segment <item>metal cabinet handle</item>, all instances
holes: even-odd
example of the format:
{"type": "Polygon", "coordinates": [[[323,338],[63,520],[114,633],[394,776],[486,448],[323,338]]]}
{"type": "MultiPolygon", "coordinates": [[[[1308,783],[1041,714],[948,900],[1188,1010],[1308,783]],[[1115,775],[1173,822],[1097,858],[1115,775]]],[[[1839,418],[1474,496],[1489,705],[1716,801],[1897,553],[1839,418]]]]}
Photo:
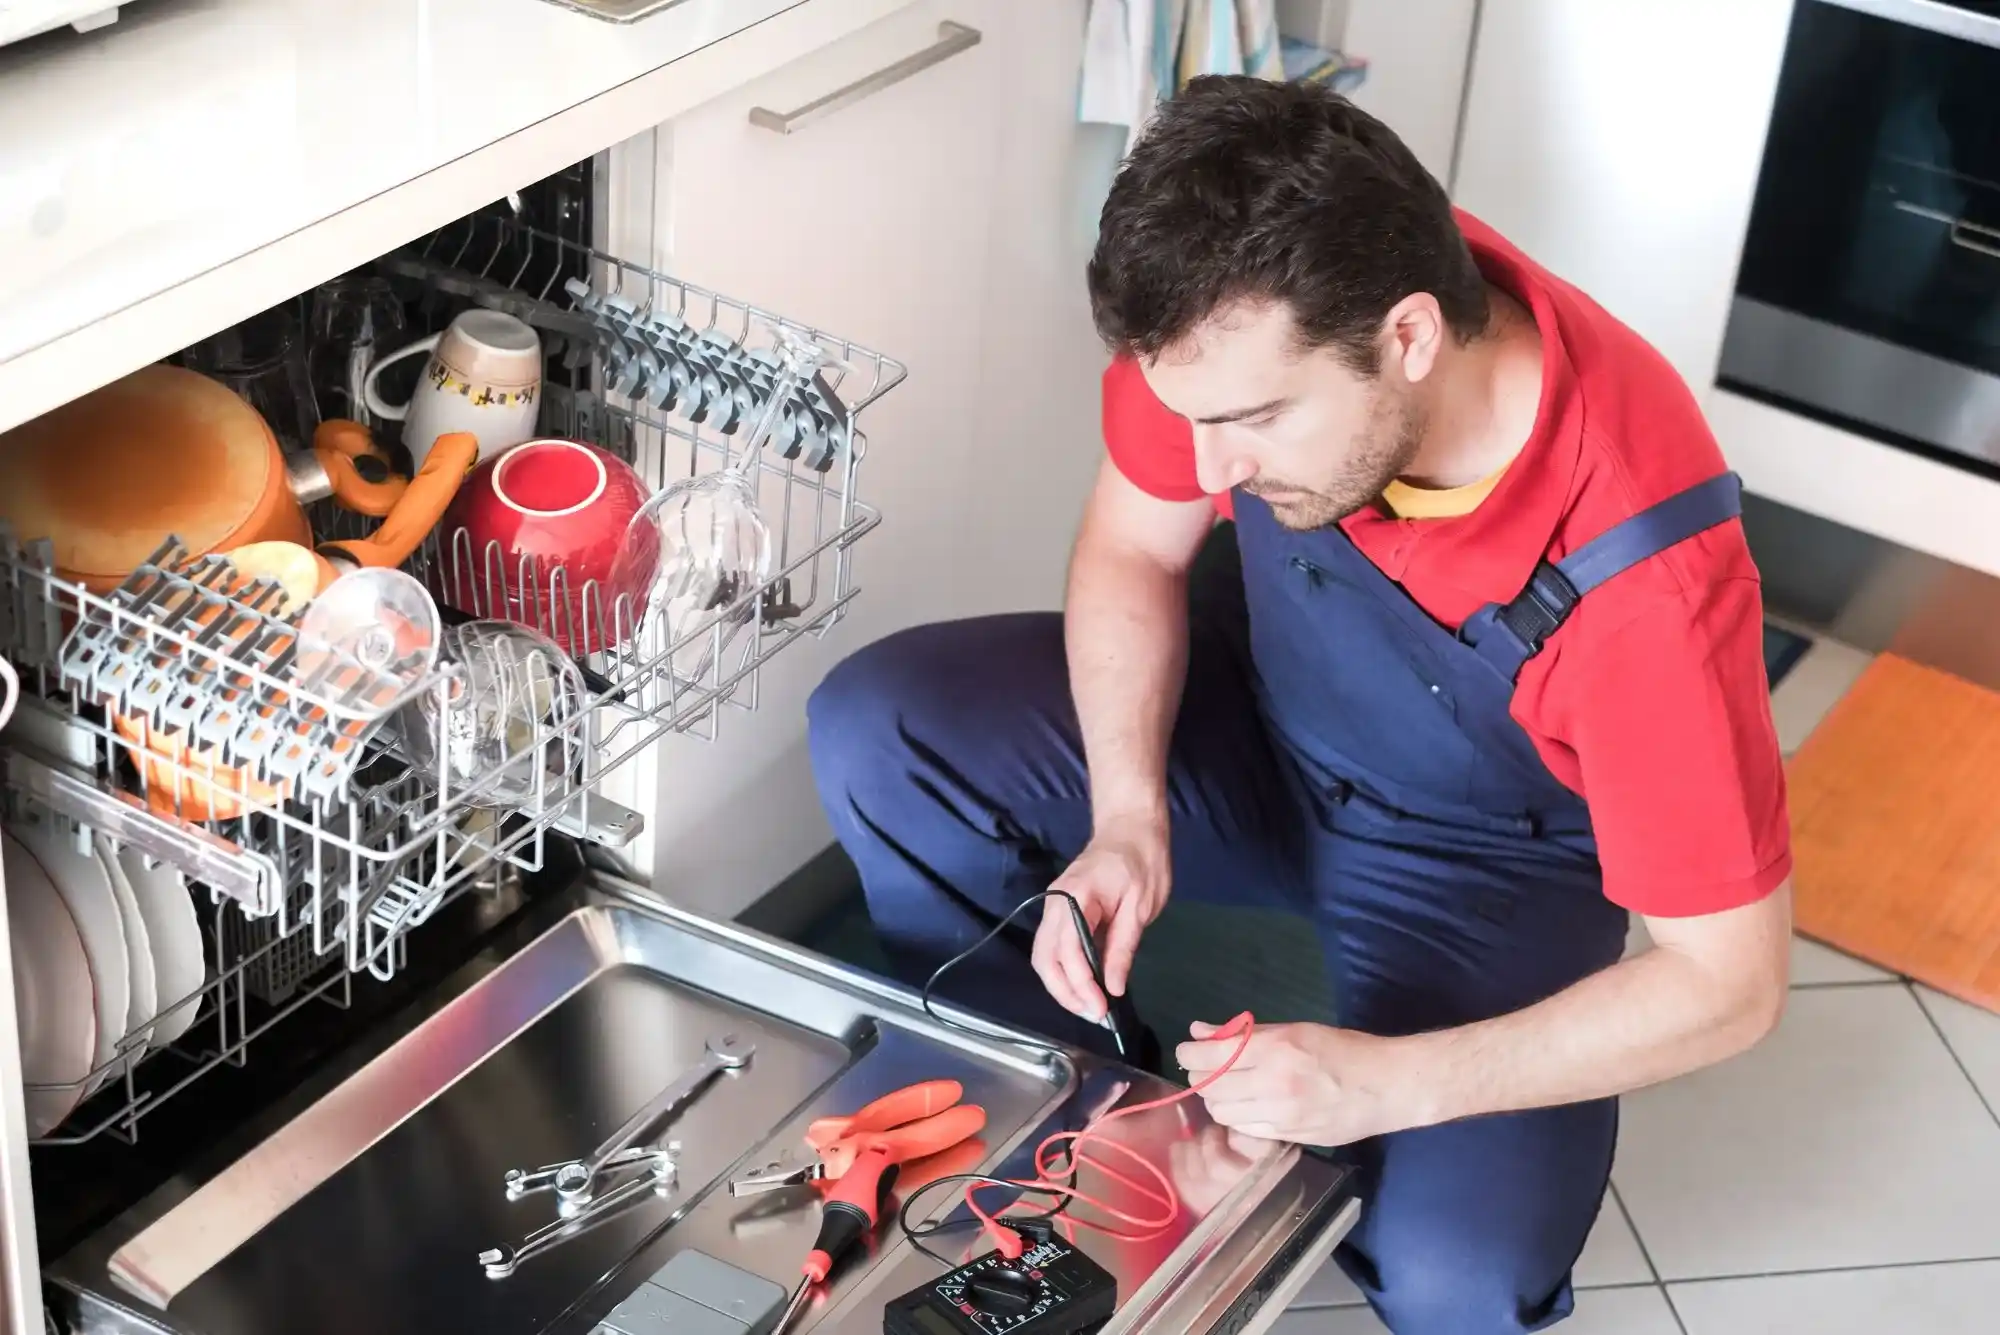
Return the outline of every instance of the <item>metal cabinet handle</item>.
{"type": "Polygon", "coordinates": [[[1960,39],[1989,47],[2000,48],[2000,19],[1949,0],[1826,0],[1837,6],[1950,38],[1960,39]]]}
{"type": "Polygon", "coordinates": [[[1989,257],[2000,258],[2000,246],[1994,243],[2000,240],[2000,231],[1966,221],[1960,220],[1952,226],[1950,237],[1953,244],[1961,248],[1989,257]]]}
{"type": "Polygon", "coordinates": [[[938,24],[938,39],[933,45],[788,112],[777,112],[760,106],[750,109],[749,119],[752,124],[781,134],[789,134],[801,125],[847,107],[974,47],[982,41],[983,35],[978,29],[945,19],[938,24]]]}
{"type": "Polygon", "coordinates": [[[2000,229],[1978,224],[1943,211],[1905,201],[1896,201],[1894,206],[1897,210],[1945,225],[1948,229],[1948,240],[1960,248],[1990,257],[2000,258],[2000,229]]]}

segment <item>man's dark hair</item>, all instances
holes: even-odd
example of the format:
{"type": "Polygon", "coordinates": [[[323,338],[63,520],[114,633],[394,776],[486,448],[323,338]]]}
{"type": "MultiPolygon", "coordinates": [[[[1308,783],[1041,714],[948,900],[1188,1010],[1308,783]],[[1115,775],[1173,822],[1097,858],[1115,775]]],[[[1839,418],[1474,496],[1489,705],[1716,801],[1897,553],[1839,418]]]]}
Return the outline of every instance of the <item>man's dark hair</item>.
{"type": "Polygon", "coordinates": [[[1484,332],[1490,315],[1487,289],[1455,219],[1446,192],[1393,132],[1340,95],[1312,83],[1278,83],[1242,76],[1203,76],[1161,107],[1118,175],[1104,208],[1088,281],[1097,329],[1113,351],[1149,359],[1182,339],[1218,310],[1240,300],[1277,301],[1289,306],[1307,348],[1333,347],[1357,373],[1378,371],[1381,323],[1396,304],[1418,291],[1434,295],[1453,334],[1464,342],[1484,332]]]}

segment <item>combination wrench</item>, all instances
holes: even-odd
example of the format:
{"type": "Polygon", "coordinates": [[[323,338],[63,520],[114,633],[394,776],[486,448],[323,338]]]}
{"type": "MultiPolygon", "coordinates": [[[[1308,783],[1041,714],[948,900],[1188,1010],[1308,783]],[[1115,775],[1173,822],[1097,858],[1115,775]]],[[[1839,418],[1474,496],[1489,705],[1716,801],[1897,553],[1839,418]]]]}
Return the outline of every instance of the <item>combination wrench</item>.
{"type": "Polygon", "coordinates": [[[754,1045],[732,1034],[706,1039],[703,1058],[633,1114],[606,1141],[585,1157],[532,1170],[510,1169],[503,1180],[509,1201],[552,1189],[557,1197],[557,1219],[527,1235],[517,1244],[489,1249],[479,1254],[480,1263],[490,1278],[505,1278],[530,1257],[577,1236],[646,1197],[668,1195],[676,1184],[679,1143],[640,1146],[634,1143],[657,1125],[678,1115],[721,1074],[747,1066],[755,1050],[754,1045]],[[641,1173],[598,1198],[594,1193],[601,1175],[643,1168],[641,1173]]]}
{"type": "Polygon", "coordinates": [[[598,1173],[650,1129],[677,1114],[722,1073],[746,1066],[754,1052],[754,1046],[732,1034],[706,1040],[704,1058],[637,1111],[587,1158],[555,1166],[554,1185],[560,1201],[574,1210],[589,1202],[598,1173]]]}

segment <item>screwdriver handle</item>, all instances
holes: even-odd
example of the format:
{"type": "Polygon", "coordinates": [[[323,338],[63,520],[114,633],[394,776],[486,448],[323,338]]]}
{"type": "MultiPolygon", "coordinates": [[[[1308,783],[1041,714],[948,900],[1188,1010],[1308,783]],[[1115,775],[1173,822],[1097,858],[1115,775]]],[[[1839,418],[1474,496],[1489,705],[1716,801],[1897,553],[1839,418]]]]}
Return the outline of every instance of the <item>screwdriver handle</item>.
{"type": "Polygon", "coordinates": [[[866,1148],[825,1200],[819,1234],[801,1269],[805,1277],[815,1283],[824,1282],[844,1254],[877,1227],[900,1168],[893,1150],[887,1143],[877,1142],[866,1148]]]}

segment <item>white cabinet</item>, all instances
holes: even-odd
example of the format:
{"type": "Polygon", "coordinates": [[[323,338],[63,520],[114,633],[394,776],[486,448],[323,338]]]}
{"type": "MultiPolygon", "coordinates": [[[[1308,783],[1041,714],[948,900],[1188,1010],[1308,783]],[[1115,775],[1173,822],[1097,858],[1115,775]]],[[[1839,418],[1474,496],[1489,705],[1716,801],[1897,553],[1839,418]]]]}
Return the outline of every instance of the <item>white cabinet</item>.
{"type": "Polygon", "coordinates": [[[1793,0],[1506,0],[1485,5],[1479,27],[1456,182],[1456,199],[1560,275],[1577,284],[1657,346],[1699,391],[1713,382],[1793,0]]]}
{"type": "Polygon", "coordinates": [[[1368,60],[1370,78],[1350,96],[1357,105],[1388,124],[1440,182],[1450,179],[1470,50],[1481,0],[1277,0],[1281,30],[1290,37],[1368,60]]]}
{"type": "Polygon", "coordinates": [[[805,759],[804,703],[812,687],[844,653],[895,628],[952,615],[964,608],[960,583],[980,573],[965,549],[979,400],[985,257],[994,210],[999,129],[1008,101],[993,45],[983,39],[987,14],[1013,7],[1007,0],[927,0],[662,127],[661,258],[677,276],[837,333],[907,362],[909,379],[862,415],[869,445],[858,491],[884,519],[852,552],[859,596],[827,640],[797,643],[763,672],[757,712],[724,711],[715,744],[675,736],[662,745],[655,796],[634,795],[650,819],[650,871],[660,891],[704,913],[732,915],[831,842],[805,759]],[[784,134],[752,123],[753,108],[786,114],[913,57],[963,46],[947,23],[978,29],[983,40],[784,134]]]}
{"type": "Polygon", "coordinates": [[[1072,3],[993,4],[989,37],[1005,84],[987,253],[981,354],[975,396],[957,409],[975,445],[970,467],[975,489],[963,530],[957,586],[968,613],[1055,608],[1061,604],[1071,542],[1102,453],[1099,384],[1108,357],[1092,324],[1085,275],[1104,195],[1124,139],[1122,129],[1078,126],[1076,120],[1084,6],[1072,3]]]}
{"type": "Polygon", "coordinates": [[[617,26],[534,0],[495,4],[466,0],[208,0],[136,7],[131,18],[84,39],[64,33],[0,50],[0,429],[14,426],[381,254],[666,118],[677,115],[908,5],[912,0],[683,0],[641,23],[617,26]],[[371,114],[357,113],[357,85],[378,96],[371,114]]]}
{"type": "Polygon", "coordinates": [[[1370,78],[1352,95],[1355,103],[1393,128],[1434,176],[1450,183],[1469,60],[1479,8],[1478,0],[1348,0],[1340,48],[1370,61],[1370,78]]]}

